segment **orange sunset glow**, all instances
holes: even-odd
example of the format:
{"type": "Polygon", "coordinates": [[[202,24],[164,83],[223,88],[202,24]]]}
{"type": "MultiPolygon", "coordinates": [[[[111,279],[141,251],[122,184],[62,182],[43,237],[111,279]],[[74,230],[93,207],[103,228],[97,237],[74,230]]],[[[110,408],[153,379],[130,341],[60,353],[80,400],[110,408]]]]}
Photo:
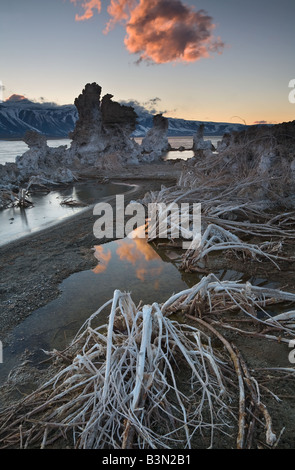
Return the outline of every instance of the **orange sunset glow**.
{"type": "Polygon", "coordinates": [[[44,102],[62,105],[72,104],[86,83],[98,82],[103,89],[113,94],[118,102],[137,102],[142,105],[156,99],[155,114],[161,112],[165,117],[204,122],[235,123],[251,125],[257,123],[275,124],[294,120],[295,106],[288,100],[290,83],[294,78],[294,24],[295,4],[292,0],[248,2],[221,2],[217,0],[101,0],[56,0],[39,2],[35,0],[28,2],[15,0],[0,3],[4,14],[0,14],[1,30],[6,45],[2,49],[2,67],[0,81],[3,103],[11,96],[22,96],[33,102],[44,102]],[[30,67],[27,62],[25,51],[30,51],[30,67]]]}
{"type": "Polygon", "coordinates": [[[110,251],[109,250],[105,251],[104,247],[101,245],[93,247],[95,248],[94,257],[99,261],[99,263],[93,270],[94,273],[97,274],[104,272],[105,272],[107,268],[112,256],[110,251]]]}
{"type": "MultiPolygon", "coordinates": [[[[115,242],[117,246],[116,253],[121,261],[126,261],[136,268],[136,276],[140,281],[144,282],[147,275],[155,277],[155,286],[157,286],[157,279],[161,274],[163,270],[163,267],[149,266],[149,262],[157,260],[160,260],[159,255],[147,244],[145,239],[139,238],[134,238],[126,243],[126,240],[120,240],[115,242]]],[[[111,250],[101,244],[95,247],[94,257],[100,262],[92,271],[96,274],[105,273],[112,258],[111,250]]]]}

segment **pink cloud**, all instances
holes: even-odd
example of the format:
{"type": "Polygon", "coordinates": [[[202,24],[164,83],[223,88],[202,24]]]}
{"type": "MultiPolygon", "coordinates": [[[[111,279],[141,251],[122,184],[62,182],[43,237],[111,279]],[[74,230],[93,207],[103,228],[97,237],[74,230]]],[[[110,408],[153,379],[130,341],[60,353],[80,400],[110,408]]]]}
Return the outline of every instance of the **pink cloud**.
{"type": "Polygon", "coordinates": [[[14,94],[12,95],[8,98],[6,100],[7,102],[12,101],[20,101],[27,100],[27,99],[24,95],[14,94]]]}
{"type": "Polygon", "coordinates": [[[140,3],[132,10],[130,18],[126,26],[127,35],[125,39],[125,44],[129,52],[140,55],[140,60],[151,61],[156,63],[179,62],[194,62],[202,58],[209,57],[211,52],[221,52],[224,46],[220,39],[214,39],[213,32],[215,26],[212,21],[212,18],[203,11],[195,11],[192,7],[188,7],[178,0],[140,0],[140,3]]]}
{"type": "MultiPolygon", "coordinates": [[[[116,23],[124,24],[126,30],[125,45],[128,51],[139,56],[139,61],[153,62],[158,64],[172,62],[194,62],[203,58],[210,57],[212,53],[222,53],[224,45],[220,38],[214,37],[213,32],[215,28],[212,18],[203,10],[196,11],[192,6],[187,6],[180,0],[111,0],[107,9],[111,18],[107,24],[104,32],[108,33],[116,23]]],[[[92,17],[95,7],[100,13],[101,5],[100,0],[89,0],[82,3],[85,13],[76,19],[80,21],[92,17]]],[[[76,4],[78,0],[70,0],[76,4]]]]}
{"type": "MultiPolygon", "coordinates": [[[[84,10],[84,14],[80,16],[77,13],[75,17],[76,21],[84,21],[89,19],[93,17],[94,13],[93,14],[93,10],[97,10],[100,14],[101,8],[101,1],[99,0],[84,0],[81,5],[84,10]]],[[[78,1],[79,0],[69,0],[76,5],[78,1]]]]}
{"type": "Polygon", "coordinates": [[[111,17],[110,21],[108,23],[104,32],[107,33],[113,28],[116,23],[121,23],[128,22],[131,14],[131,10],[136,6],[137,2],[136,0],[111,0],[111,1],[107,9],[108,12],[111,17]]]}

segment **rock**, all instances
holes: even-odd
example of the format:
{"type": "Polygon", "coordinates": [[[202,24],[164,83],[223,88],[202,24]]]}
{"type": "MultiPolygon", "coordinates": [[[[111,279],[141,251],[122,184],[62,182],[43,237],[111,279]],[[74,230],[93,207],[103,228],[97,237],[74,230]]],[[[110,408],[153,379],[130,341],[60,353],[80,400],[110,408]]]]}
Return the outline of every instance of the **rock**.
{"type": "Polygon", "coordinates": [[[204,124],[200,124],[199,128],[193,138],[193,150],[196,154],[200,151],[210,151],[214,151],[215,149],[210,140],[205,141],[204,138],[204,124]]]}
{"type": "Polygon", "coordinates": [[[141,148],[142,155],[141,160],[145,162],[151,162],[156,161],[160,159],[164,153],[170,150],[170,145],[168,141],[168,135],[167,137],[169,123],[168,119],[162,116],[162,114],[154,115],[153,122],[153,128],[149,130],[145,137],[144,137],[142,141],[141,148]]]}
{"type": "Polygon", "coordinates": [[[105,95],[101,101],[101,94],[102,88],[95,83],[86,85],[82,93],[75,101],[79,116],[75,129],[70,135],[72,142],[70,150],[71,160],[77,164],[77,158],[81,166],[93,165],[97,167],[105,163],[104,157],[109,154],[117,153],[117,158],[128,165],[129,161],[133,164],[140,151],[139,146],[134,140],[130,138],[131,133],[135,130],[137,115],[132,107],[124,106],[116,102],[112,101],[113,95],[109,94],[105,95]]]}
{"type": "Polygon", "coordinates": [[[108,94],[103,97],[101,105],[102,118],[104,129],[110,131],[115,130],[119,127],[125,134],[131,135],[136,129],[137,115],[133,108],[130,106],[120,105],[119,103],[112,101],[113,95],[108,94]]]}
{"type": "Polygon", "coordinates": [[[40,134],[36,131],[27,131],[23,137],[23,141],[27,144],[29,148],[39,149],[45,149],[47,146],[47,140],[45,136],[40,134]]]}
{"type": "Polygon", "coordinates": [[[57,148],[48,147],[46,137],[34,131],[28,131],[25,135],[23,140],[29,146],[29,150],[22,155],[16,158],[16,165],[19,171],[19,181],[25,181],[32,176],[40,176],[46,178],[55,180],[57,182],[69,182],[69,175],[66,176],[66,181],[62,180],[65,173],[60,171],[58,167],[63,167],[63,162],[65,158],[67,146],[61,146],[57,148]]]}
{"type": "Polygon", "coordinates": [[[1,188],[0,191],[0,209],[4,209],[9,207],[12,206],[16,198],[16,196],[11,190],[3,188],[1,188]]]}
{"type": "Polygon", "coordinates": [[[29,148],[23,155],[17,157],[15,164],[0,165],[0,188],[7,190],[20,185],[29,184],[32,177],[49,184],[60,183],[70,183],[76,180],[79,172],[103,169],[110,171],[120,171],[124,166],[137,165],[141,162],[153,162],[159,160],[163,153],[169,150],[169,146],[167,134],[169,121],[160,114],[154,117],[154,126],[143,140],[141,147],[131,136],[136,127],[137,115],[133,108],[113,101],[113,95],[107,94],[101,99],[102,88],[96,83],[86,84],[81,94],[76,98],[75,103],[79,117],[76,123],[74,130],[69,136],[72,140],[70,148],[63,146],[56,148],[47,146],[47,138],[36,131],[27,131],[23,139],[29,148]]]}
{"type": "Polygon", "coordinates": [[[10,188],[13,186],[18,184],[20,174],[17,165],[14,163],[7,163],[4,165],[0,164],[0,187],[6,188],[10,188]]]}
{"type": "Polygon", "coordinates": [[[60,183],[64,183],[66,184],[71,183],[78,180],[77,176],[68,168],[60,167],[61,168],[57,168],[55,172],[52,173],[51,177],[54,182],[60,183]]]}
{"type": "Polygon", "coordinates": [[[111,153],[117,153],[118,160],[123,164],[131,165],[138,164],[138,157],[140,154],[140,146],[130,137],[136,128],[137,115],[133,107],[122,105],[116,102],[112,101],[113,95],[108,94],[103,97],[101,106],[103,129],[107,142],[107,150],[111,153]]]}
{"type": "Polygon", "coordinates": [[[275,165],[277,158],[276,154],[272,152],[268,152],[268,153],[262,155],[259,162],[258,168],[258,172],[262,175],[268,175],[269,172],[274,165],[275,165]]]}
{"type": "Polygon", "coordinates": [[[99,163],[99,167],[105,170],[112,171],[119,171],[123,169],[122,163],[120,161],[117,154],[115,153],[111,153],[104,156],[103,155],[101,162],[99,163]]]}
{"type": "Polygon", "coordinates": [[[101,107],[101,100],[100,102],[102,88],[96,83],[87,84],[81,94],[76,98],[74,103],[78,111],[79,118],[76,123],[74,131],[68,135],[72,140],[71,146],[69,150],[69,154],[68,163],[83,165],[94,164],[97,158],[99,153],[105,150],[106,145],[102,137],[103,133],[101,107]]]}
{"type": "MultiPolygon", "coordinates": [[[[137,116],[133,108],[121,105],[112,101],[112,95],[108,94],[101,99],[102,88],[95,83],[86,85],[83,91],[75,101],[79,117],[74,130],[70,135],[72,142],[69,150],[65,147],[51,148],[47,146],[46,137],[34,131],[27,132],[24,139],[30,149],[17,159],[16,163],[22,179],[26,180],[34,175],[57,182],[71,182],[75,180],[75,172],[91,168],[107,167],[106,160],[109,155],[116,154],[116,159],[125,164],[138,164],[139,146],[130,136],[135,129],[137,116]]],[[[110,167],[120,167],[111,160],[110,167]]]]}
{"type": "Polygon", "coordinates": [[[100,106],[101,102],[100,100],[102,88],[95,83],[91,84],[87,84],[81,94],[76,98],[74,103],[78,111],[79,118],[76,123],[74,130],[69,136],[77,146],[89,145],[89,144],[93,138],[102,133],[102,118],[100,106]]]}

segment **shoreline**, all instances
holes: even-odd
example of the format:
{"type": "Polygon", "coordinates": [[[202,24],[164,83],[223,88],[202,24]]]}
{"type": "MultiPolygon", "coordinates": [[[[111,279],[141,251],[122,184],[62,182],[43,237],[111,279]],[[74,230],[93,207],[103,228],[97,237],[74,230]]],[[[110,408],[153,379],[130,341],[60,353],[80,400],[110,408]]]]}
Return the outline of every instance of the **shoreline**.
{"type": "MultiPolygon", "coordinates": [[[[50,223],[46,226],[35,229],[31,232],[21,235],[19,235],[16,239],[0,244],[0,250],[13,244],[17,244],[20,242],[30,238],[35,235],[37,235],[44,231],[49,231],[50,229],[66,223],[85,212],[92,211],[96,203],[93,204],[90,204],[82,208],[74,214],[68,215],[55,221],[50,223]]],[[[129,193],[132,194],[139,186],[135,184],[130,184],[117,182],[113,182],[114,185],[123,186],[127,186],[132,188],[126,192],[122,193],[128,195],[129,193]]],[[[111,195],[109,196],[104,196],[102,201],[107,201],[112,198],[117,196],[115,195],[111,195]]]]}
{"type": "MultiPolygon", "coordinates": [[[[60,293],[59,287],[62,281],[74,273],[94,268],[97,264],[92,248],[96,245],[103,244],[113,240],[96,239],[93,233],[94,218],[92,205],[84,210],[56,224],[8,243],[0,247],[0,256],[1,262],[0,271],[1,275],[0,290],[0,320],[1,340],[4,347],[9,341],[9,333],[20,323],[33,312],[58,297],[60,293]]],[[[134,186],[131,190],[124,193],[126,205],[133,199],[141,199],[149,190],[159,190],[161,185],[171,182],[171,174],[167,179],[155,178],[130,178],[129,181],[123,177],[119,183],[134,186]]],[[[111,195],[105,198],[114,208],[116,195],[111,195]]],[[[119,182],[119,178],[114,178],[114,182],[119,182]]]]}

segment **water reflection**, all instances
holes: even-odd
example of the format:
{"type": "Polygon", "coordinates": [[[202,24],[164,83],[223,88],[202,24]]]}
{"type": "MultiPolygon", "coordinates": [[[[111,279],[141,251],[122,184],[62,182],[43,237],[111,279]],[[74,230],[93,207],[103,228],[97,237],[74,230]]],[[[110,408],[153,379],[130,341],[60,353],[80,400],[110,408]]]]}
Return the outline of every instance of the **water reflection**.
{"type": "Polygon", "coordinates": [[[20,208],[20,213],[22,224],[24,227],[28,227],[29,225],[28,220],[27,213],[26,209],[22,208],[20,208]]]}
{"type": "MultiPolygon", "coordinates": [[[[127,269],[132,269],[137,279],[142,282],[152,282],[154,279],[153,288],[159,291],[160,285],[160,281],[159,279],[163,272],[163,267],[164,265],[160,256],[146,241],[143,237],[144,231],[144,227],[141,227],[129,234],[129,238],[115,242],[116,246],[115,256],[121,265],[123,262],[127,269]]],[[[106,271],[112,258],[112,252],[107,248],[102,245],[95,247],[95,251],[94,255],[99,262],[96,268],[92,269],[94,273],[99,274],[106,271]]]]}
{"type": "MultiPolygon", "coordinates": [[[[90,315],[112,297],[115,289],[131,292],[132,298],[137,305],[141,300],[145,303],[163,302],[173,294],[188,287],[175,265],[169,262],[165,262],[146,240],[138,237],[140,232],[134,232],[133,237],[108,243],[95,247],[94,255],[98,262],[95,269],[73,274],[60,285],[61,295],[57,299],[32,313],[24,322],[16,327],[11,336],[11,345],[4,349],[4,361],[0,369],[0,382],[4,380],[11,369],[20,362],[20,357],[26,349],[33,355],[30,359],[38,363],[46,357],[41,350],[64,349],[90,315]]],[[[106,323],[108,312],[104,312],[99,319],[100,324],[106,323]]]]}
{"type": "Polygon", "coordinates": [[[25,209],[17,207],[0,210],[0,246],[29,234],[51,226],[85,209],[83,205],[89,205],[94,204],[103,198],[130,190],[130,186],[112,183],[106,184],[102,184],[95,182],[89,182],[85,183],[78,183],[73,186],[53,190],[46,194],[42,193],[35,193],[29,198],[35,206],[25,209]],[[74,208],[60,204],[67,198],[74,200],[82,205],[74,208]]]}
{"type": "Polygon", "coordinates": [[[109,250],[108,249],[105,253],[105,248],[102,246],[95,246],[95,251],[94,255],[100,263],[93,270],[94,274],[99,274],[105,272],[111,259],[112,255],[111,251],[109,250]]]}

